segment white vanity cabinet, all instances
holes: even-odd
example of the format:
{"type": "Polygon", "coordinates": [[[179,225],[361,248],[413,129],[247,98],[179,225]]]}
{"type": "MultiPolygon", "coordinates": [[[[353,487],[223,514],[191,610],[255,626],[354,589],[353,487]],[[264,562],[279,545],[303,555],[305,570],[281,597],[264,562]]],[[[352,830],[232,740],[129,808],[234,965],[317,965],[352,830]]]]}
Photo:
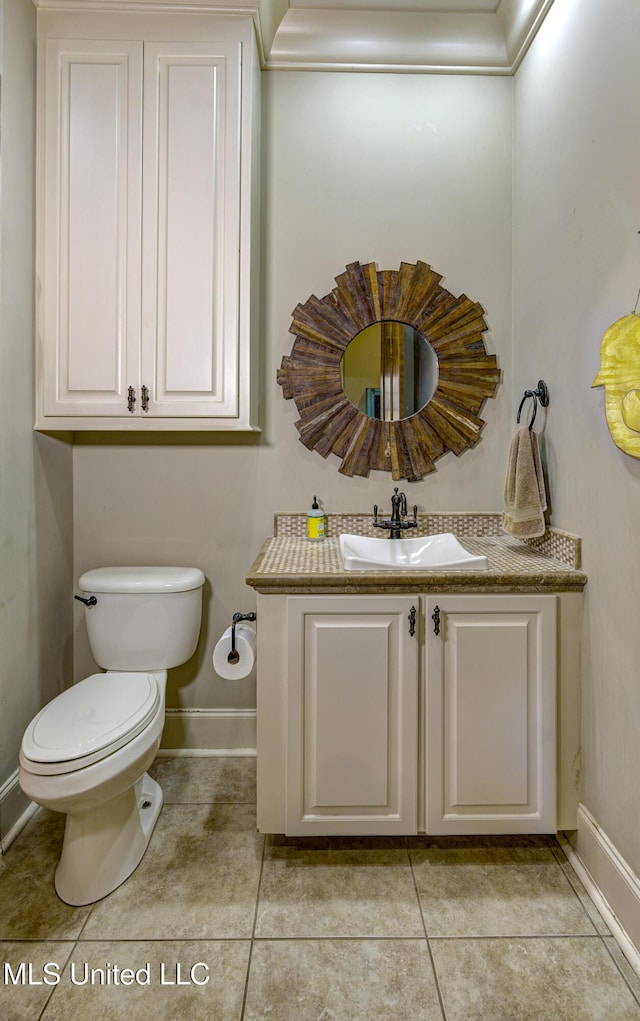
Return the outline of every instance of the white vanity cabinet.
{"type": "Polygon", "coordinates": [[[367,834],[416,832],[417,819],[418,668],[417,601],[409,597],[372,595],[356,597],[293,597],[287,601],[288,662],[286,746],[286,833],[367,834]]]}
{"type": "Polygon", "coordinates": [[[425,650],[426,830],[430,833],[556,832],[556,630],[557,598],[553,595],[451,595],[427,597],[425,650]]]}
{"type": "Polygon", "coordinates": [[[261,831],[292,834],[475,833],[553,832],[574,827],[578,801],[579,743],[579,643],[581,595],[576,592],[552,594],[449,594],[258,594],[258,694],[257,698],[258,826],[261,831]],[[416,612],[415,635],[410,634],[412,607],[416,612]]]}
{"type": "Polygon", "coordinates": [[[39,174],[38,259],[40,283],[37,361],[37,429],[251,429],[254,423],[251,363],[252,220],[256,215],[252,165],[255,161],[257,65],[251,18],[172,19],[43,14],[39,50],[39,174]]]}

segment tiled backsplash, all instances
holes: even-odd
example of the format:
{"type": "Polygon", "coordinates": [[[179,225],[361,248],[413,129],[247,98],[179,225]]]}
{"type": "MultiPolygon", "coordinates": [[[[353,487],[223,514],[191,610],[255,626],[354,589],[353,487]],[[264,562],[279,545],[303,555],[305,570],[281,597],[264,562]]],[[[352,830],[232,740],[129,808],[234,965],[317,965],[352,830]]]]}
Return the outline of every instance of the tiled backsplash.
{"type": "MultiPolygon", "coordinates": [[[[473,513],[451,512],[445,513],[417,514],[417,529],[410,531],[412,536],[430,535],[445,532],[451,532],[460,538],[469,537],[498,536],[503,535],[501,513],[473,513]]],[[[539,552],[555,558],[577,570],[581,570],[581,541],[580,537],[549,526],[543,536],[534,539],[520,540],[539,552]]],[[[380,531],[374,527],[372,514],[327,514],[325,524],[327,537],[336,537],[342,533],[363,535],[380,536],[380,531]]],[[[306,537],[306,515],[302,513],[275,513],[274,518],[274,537],[306,537]]],[[[386,516],[381,512],[380,517],[386,516]]]]}

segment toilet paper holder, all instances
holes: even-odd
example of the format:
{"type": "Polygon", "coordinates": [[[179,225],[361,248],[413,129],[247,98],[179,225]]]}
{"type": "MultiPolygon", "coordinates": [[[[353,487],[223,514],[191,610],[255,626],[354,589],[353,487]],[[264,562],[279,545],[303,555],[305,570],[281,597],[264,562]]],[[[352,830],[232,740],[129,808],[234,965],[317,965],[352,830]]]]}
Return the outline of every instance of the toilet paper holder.
{"type": "Polygon", "coordinates": [[[233,614],[232,620],[231,643],[231,649],[228,655],[227,660],[230,664],[234,664],[238,663],[240,657],[236,647],[236,625],[242,621],[256,621],[257,615],[254,611],[246,614],[237,612],[233,614]]]}

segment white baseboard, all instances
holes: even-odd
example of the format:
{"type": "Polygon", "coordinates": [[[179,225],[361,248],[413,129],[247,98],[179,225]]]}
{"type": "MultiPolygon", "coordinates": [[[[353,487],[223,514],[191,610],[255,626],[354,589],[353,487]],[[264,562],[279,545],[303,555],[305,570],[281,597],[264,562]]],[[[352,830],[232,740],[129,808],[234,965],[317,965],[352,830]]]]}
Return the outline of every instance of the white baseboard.
{"type": "Polygon", "coordinates": [[[168,708],[159,755],[255,755],[256,743],[256,710],[216,709],[182,709],[168,708]]]}
{"type": "Polygon", "coordinates": [[[630,868],[585,806],[580,804],[578,811],[578,830],[560,841],[571,863],[631,966],[640,976],[640,880],[630,868]]]}
{"type": "Polygon", "coordinates": [[[18,769],[0,786],[0,853],[4,854],[32,816],[37,810],[38,806],[31,802],[22,791],[18,782],[18,769]]]}
{"type": "Polygon", "coordinates": [[[193,747],[187,748],[169,748],[161,747],[157,753],[157,758],[176,758],[183,757],[187,758],[206,757],[256,757],[256,748],[232,748],[228,749],[220,748],[197,748],[193,747]]]}

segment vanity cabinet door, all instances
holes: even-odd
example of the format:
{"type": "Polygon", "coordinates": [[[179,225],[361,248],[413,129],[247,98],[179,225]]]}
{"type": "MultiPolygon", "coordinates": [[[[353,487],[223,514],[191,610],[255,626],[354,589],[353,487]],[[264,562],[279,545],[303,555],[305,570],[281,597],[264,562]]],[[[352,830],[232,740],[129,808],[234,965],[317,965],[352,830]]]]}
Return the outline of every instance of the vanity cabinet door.
{"type": "Polygon", "coordinates": [[[37,356],[37,429],[252,429],[255,407],[251,386],[251,240],[256,131],[253,27],[250,19],[219,23],[211,19],[211,38],[173,42],[157,41],[158,23],[146,22],[155,38],[131,41],[48,38],[43,42],[41,55],[39,177],[41,192],[41,239],[42,319],[37,356]]]}
{"type": "Polygon", "coordinates": [[[286,782],[286,825],[288,834],[362,834],[415,833],[417,823],[418,641],[410,620],[417,599],[410,597],[363,596],[359,597],[289,597],[288,602],[288,704],[286,782]]]}
{"type": "Polygon", "coordinates": [[[556,832],[556,596],[472,596],[442,595],[427,598],[425,641],[426,651],[426,830],[430,834],[556,832]]]}

